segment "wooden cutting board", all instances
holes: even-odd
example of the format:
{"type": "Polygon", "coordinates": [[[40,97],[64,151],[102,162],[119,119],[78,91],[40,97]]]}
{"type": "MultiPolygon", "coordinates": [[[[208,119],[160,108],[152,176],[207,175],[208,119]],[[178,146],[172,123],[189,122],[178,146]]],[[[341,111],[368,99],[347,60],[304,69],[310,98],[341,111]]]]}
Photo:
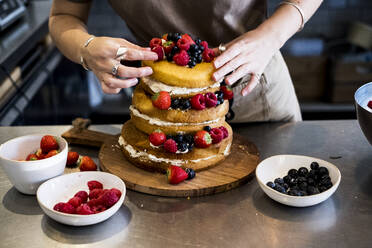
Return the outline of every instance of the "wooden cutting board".
{"type": "Polygon", "coordinates": [[[216,166],[210,169],[196,173],[196,177],[192,180],[188,180],[177,185],[169,185],[164,174],[149,172],[141,169],[132,164],[125,157],[118,143],[118,139],[119,135],[112,135],[94,131],[88,130],[87,125],[75,123],[74,128],[66,132],[62,136],[71,144],[75,144],[100,147],[99,154],[100,168],[104,171],[117,175],[125,182],[127,188],[139,192],[155,195],[173,197],[191,197],[207,195],[223,192],[239,186],[247,182],[253,175],[256,167],[259,161],[259,155],[256,146],[240,135],[234,134],[233,143],[231,149],[231,154],[222,162],[216,166]]]}

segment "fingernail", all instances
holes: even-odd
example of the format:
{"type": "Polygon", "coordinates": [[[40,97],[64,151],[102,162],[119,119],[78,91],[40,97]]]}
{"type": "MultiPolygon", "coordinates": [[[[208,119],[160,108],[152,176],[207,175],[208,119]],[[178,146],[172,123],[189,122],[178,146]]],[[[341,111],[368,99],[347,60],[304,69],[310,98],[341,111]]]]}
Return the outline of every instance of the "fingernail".
{"type": "Polygon", "coordinates": [[[153,71],[151,67],[146,67],[146,73],[151,74],[153,73],[153,71]]]}

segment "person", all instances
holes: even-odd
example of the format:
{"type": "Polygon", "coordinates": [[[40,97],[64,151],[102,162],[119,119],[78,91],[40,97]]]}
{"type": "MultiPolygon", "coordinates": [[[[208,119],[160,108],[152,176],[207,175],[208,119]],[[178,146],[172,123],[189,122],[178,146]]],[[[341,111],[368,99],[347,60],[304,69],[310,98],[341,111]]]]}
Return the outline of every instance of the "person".
{"type": "Polygon", "coordinates": [[[216,81],[225,78],[226,84],[231,85],[235,94],[234,103],[232,109],[235,113],[235,117],[231,122],[265,121],[301,121],[301,113],[292,82],[287,68],[279,50],[289,38],[301,29],[321,4],[322,0],[294,0],[281,2],[271,16],[267,18],[267,2],[262,0],[164,0],[160,1],[150,0],[109,0],[113,8],[124,20],[137,39],[138,45],[121,38],[103,37],[95,37],[87,32],[86,24],[92,0],[54,0],[50,14],[49,27],[51,35],[60,51],[68,58],[76,63],[80,63],[87,69],[92,70],[99,80],[103,91],[109,94],[118,93],[121,89],[133,86],[138,83],[137,78],[151,75],[153,70],[149,67],[142,67],[136,68],[119,64],[118,58],[126,60],[157,60],[157,55],[149,50],[147,43],[153,38],[169,32],[189,33],[209,42],[210,47],[219,47],[220,54],[212,61],[216,69],[212,77],[216,81]],[[126,52],[121,55],[120,50],[126,52]]]}

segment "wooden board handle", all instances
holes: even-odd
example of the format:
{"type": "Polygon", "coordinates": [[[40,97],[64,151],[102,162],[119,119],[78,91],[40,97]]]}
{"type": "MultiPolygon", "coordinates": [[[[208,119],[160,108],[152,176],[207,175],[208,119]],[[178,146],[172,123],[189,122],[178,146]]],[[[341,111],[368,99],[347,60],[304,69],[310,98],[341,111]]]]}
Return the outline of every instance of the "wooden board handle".
{"type": "Polygon", "coordinates": [[[112,139],[114,135],[109,134],[90,130],[88,130],[88,128],[91,122],[89,119],[77,118],[72,123],[73,126],[74,127],[62,134],[62,137],[66,139],[70,144],[75,144],[94,147],[101,147],[106,140],[108,139],[112,139]]]}

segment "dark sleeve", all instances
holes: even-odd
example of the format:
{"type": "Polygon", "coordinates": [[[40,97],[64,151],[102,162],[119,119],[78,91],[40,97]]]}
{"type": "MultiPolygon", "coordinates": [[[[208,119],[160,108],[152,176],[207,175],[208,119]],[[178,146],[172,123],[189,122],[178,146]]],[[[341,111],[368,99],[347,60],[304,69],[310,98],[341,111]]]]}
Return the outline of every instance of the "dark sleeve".
{"type": "Polygon", "coordinates": [[[93,1],[91,0],[69,0],[67,1],[78,3],[85,3],[93,1]]]}

